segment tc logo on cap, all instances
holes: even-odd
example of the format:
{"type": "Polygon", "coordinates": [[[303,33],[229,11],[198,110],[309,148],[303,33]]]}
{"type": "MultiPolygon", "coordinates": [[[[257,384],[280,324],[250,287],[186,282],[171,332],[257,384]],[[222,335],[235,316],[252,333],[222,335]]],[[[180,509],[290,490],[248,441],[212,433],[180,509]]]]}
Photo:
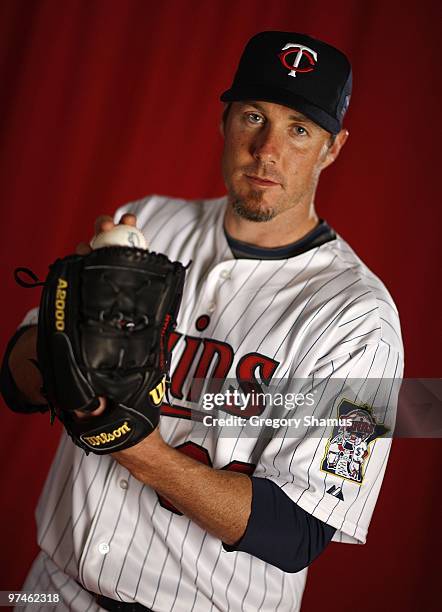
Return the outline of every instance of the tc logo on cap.
{"type": "Polygon", "coordinates": [[[296,78],[297,72],[304,73],[310,72],[314,70],[314,67],[317,61],[317,52],[316,52],[308,47],[300,44],[288,43],[283,47],[279,56],[282,63],[289,71],[288,75],[296,78]],[[304,56],[307,60],[309,65],[300,68],[300,62],[304,56]],[[295,54],[294,58],[288,59],[288,57],[295,54]]]}

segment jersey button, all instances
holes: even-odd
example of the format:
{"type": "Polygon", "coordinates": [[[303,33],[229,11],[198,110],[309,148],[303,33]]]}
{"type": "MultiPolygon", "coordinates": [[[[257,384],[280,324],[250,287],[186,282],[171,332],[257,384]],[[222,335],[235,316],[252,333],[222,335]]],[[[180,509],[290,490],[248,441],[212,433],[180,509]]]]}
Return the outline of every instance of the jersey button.
{"type": "Polygon", "coordinates": [[[124,479],[121,479],[119,483],[120,487],[123,489],[127,489],[128,487],[128,481],[124,479]]]}
{"type": "Polygon", "coordinates": [[[214,312],[216,308],[216,303],[214,302],[212,302],[208,304],[208,308],[207,309],[209,313],[213,313],[214,312]]]}
{"type": "Polygon", "coordinates": [[[108,553],[110,549],[109,545],[107,543],[103,542],[99,544],[98,549],[100,553],[104,555],[108,553]]]}
{"type": "Polygon", "coordinates": [[[224,279],[230,279],[230,271],[228,270],[224,270],[220,273],[220,277],[224,279]]]}

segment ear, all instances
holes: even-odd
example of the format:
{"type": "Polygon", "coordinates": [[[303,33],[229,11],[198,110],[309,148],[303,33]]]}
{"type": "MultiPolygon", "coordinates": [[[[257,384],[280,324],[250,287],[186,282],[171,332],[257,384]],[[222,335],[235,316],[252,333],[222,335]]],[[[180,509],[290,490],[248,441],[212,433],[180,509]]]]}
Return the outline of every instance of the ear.
{"type": "Polygon", "coordinates": [[[342,129],[336,136],[334,141],[332,145],[327,147],[327,148],[323,162],[321,166],[321,170],[325,168],[332,164],[337,158],[349,135],[348,130],[342,129]]]}

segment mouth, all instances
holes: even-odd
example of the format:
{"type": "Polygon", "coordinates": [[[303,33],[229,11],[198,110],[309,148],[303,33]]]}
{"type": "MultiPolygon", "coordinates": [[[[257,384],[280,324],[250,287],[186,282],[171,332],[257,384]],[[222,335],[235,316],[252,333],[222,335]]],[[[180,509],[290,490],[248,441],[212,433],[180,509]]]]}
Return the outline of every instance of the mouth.
{"type": "Polygon", "coordinates": [[[251,183],[258,186],[265,187],[275,187],[280,186],[280,183],[278,182],[252,175],[249,175],[245,174],[246,179],[251,183]]]}

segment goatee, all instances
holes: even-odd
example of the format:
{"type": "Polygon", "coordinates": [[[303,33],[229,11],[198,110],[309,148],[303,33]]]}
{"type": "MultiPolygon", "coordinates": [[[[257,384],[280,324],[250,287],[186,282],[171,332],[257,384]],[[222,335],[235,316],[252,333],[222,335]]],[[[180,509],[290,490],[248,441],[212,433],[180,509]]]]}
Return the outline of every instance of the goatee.
{"type": "Polygon", "coordinates": [[[259,207],[254,208],[248,204],[243,200],[235,198],[232,203],[232,207],[234,212],[240,217],[250,221],[259,222],[266,222],[272,220],[276,216],[276,212],[273,208],[261,209],[259,207]]]}

